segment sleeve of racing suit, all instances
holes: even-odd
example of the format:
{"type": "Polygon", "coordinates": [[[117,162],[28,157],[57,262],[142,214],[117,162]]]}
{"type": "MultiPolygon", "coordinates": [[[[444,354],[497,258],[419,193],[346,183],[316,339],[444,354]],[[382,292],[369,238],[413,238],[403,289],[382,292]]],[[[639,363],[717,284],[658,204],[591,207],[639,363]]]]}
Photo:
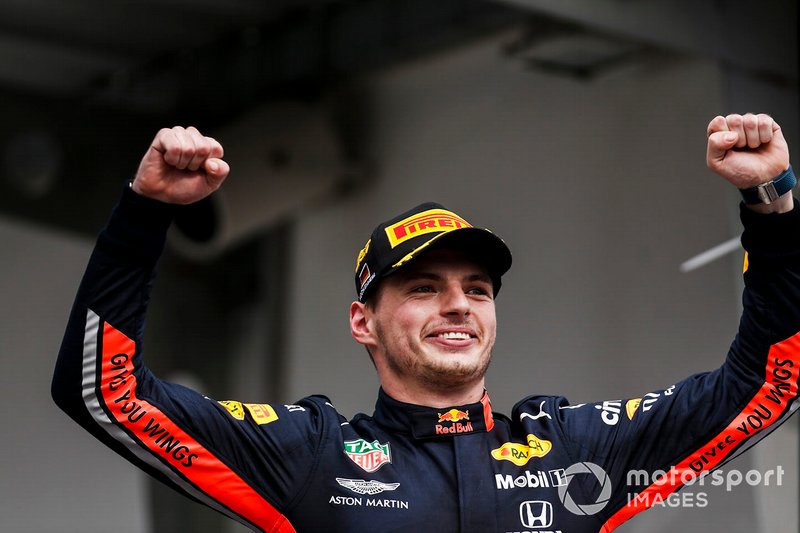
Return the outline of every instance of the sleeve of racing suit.
{"type": "Polygon", "coordinates": [[[609,532],[631,517],[660,501],[700,475],[712,471],[754,445],[785,421],[798,408],[798,377],[800,370],[800,207],[795,199],[795,208],[789,213],[760,215],[741,205],[741,218],[745,228],[742,240],[746,252],[744,280],[743,311],[738,332],[723,365],[714,371],[692,376],[666,389],[647,393],[642,398],[609,401],[583,406],[569,406],[563,398],[558,408],[558,425],[576,462],[593,462],[609,475],[602,483],[586,476],[593,483],[585,492],[608,502],[598,514],[602,532],[609,532]]]}
{"type": "Polygon", "coordinates": [[[142,469],[185,494],[258,531],[288,532],[294,530],[282,514],[302,493],[311,471],[327,418],[336,417],[322,412],[322,402],[306,401],[296,406],[277,406],[214,401],[186,388],[157,379],[142,362],[142,339],[146,309],[155,267],[176,207],[145,198],[126,188],[105,229],[101,232],[78,291],[58,357],[52,385],[53,398],[59,406],[90,433],[142,469]]]}

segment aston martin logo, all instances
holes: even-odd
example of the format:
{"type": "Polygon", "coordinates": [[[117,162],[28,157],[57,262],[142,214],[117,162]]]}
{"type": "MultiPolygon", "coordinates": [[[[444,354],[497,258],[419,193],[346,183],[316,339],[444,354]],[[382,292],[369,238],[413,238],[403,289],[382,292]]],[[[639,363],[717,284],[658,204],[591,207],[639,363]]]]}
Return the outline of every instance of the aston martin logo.
{"type": "Polygon", "coordinates": [[[371,481],[355,479],[335,478],[340,485],[353,491],[359,494],[367,494],[372,495],[380,493],[384,491],[393,491],[399,487],[400,483],[384,483],[372,480],[371,481]]]}

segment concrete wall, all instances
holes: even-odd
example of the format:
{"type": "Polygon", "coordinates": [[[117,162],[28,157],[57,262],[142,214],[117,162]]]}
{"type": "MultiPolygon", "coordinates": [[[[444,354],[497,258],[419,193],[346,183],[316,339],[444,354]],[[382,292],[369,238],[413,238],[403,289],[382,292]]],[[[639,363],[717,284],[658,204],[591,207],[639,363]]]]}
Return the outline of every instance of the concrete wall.
{"type": "Polygon", "coordinates": [[[144,477],[68,419],[50,399],[50,384],[55,360],[78,283],[91,250],[92,242],[26,225],[2,218],[0,222],[0,242],[2,246],[0,269],[0,425],[4,429],[0,447],[0,530],[10,533],[136,533],[145,531],[149,518],[144,502],[144,477]]]}

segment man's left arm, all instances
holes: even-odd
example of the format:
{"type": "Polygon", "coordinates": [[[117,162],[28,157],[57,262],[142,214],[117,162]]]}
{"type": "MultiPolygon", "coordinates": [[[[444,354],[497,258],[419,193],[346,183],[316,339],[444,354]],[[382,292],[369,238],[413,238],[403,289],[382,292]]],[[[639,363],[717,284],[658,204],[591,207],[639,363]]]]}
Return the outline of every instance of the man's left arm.
{"type": "Polygon", "coordinates": [[[790,172],[788,147],[778,124],[768,115],[747,115],[716,116],[708,126],[707,166],[753,199],[742,203],[741,218],[745,228],[742,240],[747,256],[742,321],[724,364],[718,370],[689,377],[673,386],[631,400],[607,402],[582,409],[559,409],[559,421],[568,441],[580,438],[580,456],[572,459],[599,463],[609,473],[615,492],[601,514],[606,519],[603,531],[609,531],[704,473],[714,470],[744,451],[775,429],[797,409],[800,371],[800,204],[796,207],[789,188],[776,196],[774,188],[783,189],[787,185],[768,184],[790,172]],[[659,483],[653,477],[655,471],[666,475],[659,483]],[[607,407],[615,416],[604,416],[607,407]],[[760,198],[759,188],[766,190],[760,198]]]}

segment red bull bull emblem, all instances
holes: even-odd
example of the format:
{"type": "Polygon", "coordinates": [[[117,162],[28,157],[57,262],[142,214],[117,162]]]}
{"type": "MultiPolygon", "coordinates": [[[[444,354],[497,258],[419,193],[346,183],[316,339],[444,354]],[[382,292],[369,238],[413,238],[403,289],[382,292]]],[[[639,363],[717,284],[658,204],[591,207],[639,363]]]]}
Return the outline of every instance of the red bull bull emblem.
{"type": "Polygon", "coordinates": [[[471,422],[469,422],[469,411],[463,411],[454,408],[444,413],[438,413],[438,423],[435,427],[436,434],[439,435],[466,433],[471,432],[474,430],[471,422]],[[447,422],[453,425],[445,426],[441,424],[447,422]],[[466,424],[461,423],[462,420],[467,420],[466,424]]]}
{"type": "Polygon", "coordinates": [[[454,408],[442,414],[443,413],[437,413],[439,417],[438,422],[457,422],[462,420],[469,419],[469,411],[461,411],[454,408]]]}
{"type": "Polygon", "coordinates": [[[344,442],[344,450],[347,456],[357,465],[367,472],[373,472],[379,469],[383,465],[391,462],[391,458],[390,447],[388,443],[384,444],[380,443],[376,440],[370,443],[362,439],[344,442]]]}

